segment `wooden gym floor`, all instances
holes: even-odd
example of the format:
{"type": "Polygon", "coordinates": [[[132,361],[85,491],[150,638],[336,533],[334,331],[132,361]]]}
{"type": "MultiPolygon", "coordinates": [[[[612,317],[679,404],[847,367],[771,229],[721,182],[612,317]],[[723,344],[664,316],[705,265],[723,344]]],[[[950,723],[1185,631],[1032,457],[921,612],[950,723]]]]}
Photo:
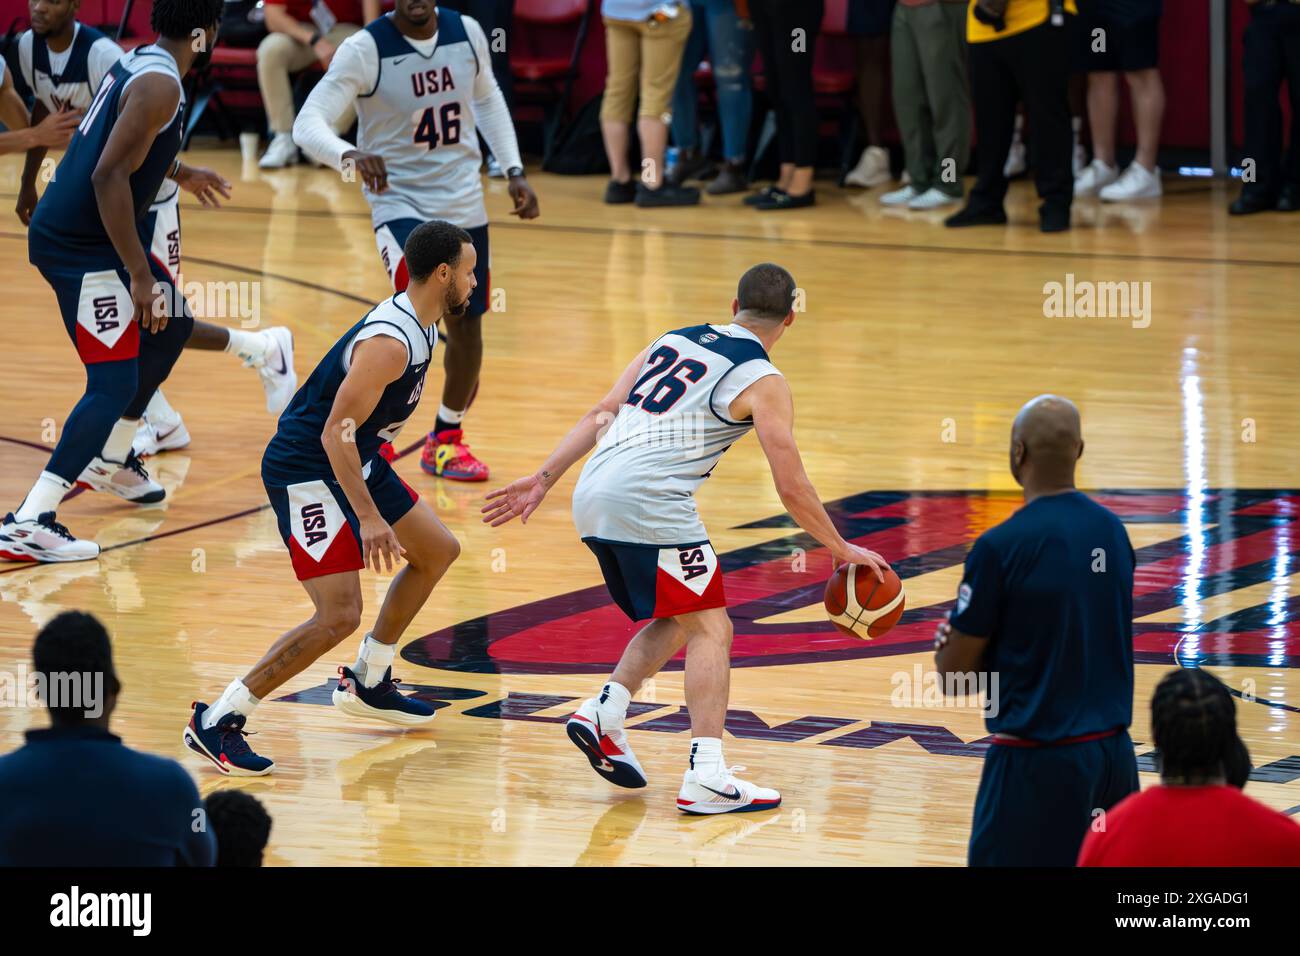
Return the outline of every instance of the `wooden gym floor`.
{"type": "MultiPolygon", "coordinates": [[[[496,313],[486,317],[484,374],[467,437],[493,470],[492,486],[530,471],[640,347],[670,327],[727,320],[737,275],[769,258],[789,267],[806,293],[806,309],[773,355],[796,393],[797,432],[812,478],[847,530],[894,562],[907,581],[910,613],[879,645],[846,640],[827,630],[818,601],[830,560],[788,526],[753,438],[732,449],[698,498],[724,566],[738,630],[727,757],[785,795],[779,812],[683,819],[673,806],[687,747],[680,669],[664,672],[643,697],[629,736],[652,780],[646,791],[617,791],[595,776],[564,736],[561,719],[596,686],[631,629],[607,607],[595,562],[576,537],[566,507],[576,468],[527,526],[490,530],[477,521],[482,488],[440,482],[421,473],[414,452],[397,467],[461,539],[465,552],[411,628],[395,673],[446,705],[431,729],[406,733],[341,717],[328,704],[328,681],[356,650],[352,639],[257,711],[255,747],[279,763],[269,779],[229,781],[184,753],[179,739],[191,699],[212,699],[310,608],[291,571],[257,474],[272,427],[256,378],[227,355],[187,352],[165,390],[194,437],[191,447],[153,460],[171,494],[164,507],[131,508],[99,494],[77,495],[59,513],[65,524],[109,548],[97,564],[0,568],[0,669],[17,672],[38,626],[64,608],[91,609],[109,624],[124,689],[113,725],[130,745],[183,759],[203,790],[240,786],[264,800],[274,817],[270,864],[962,864],[984,743],[979,711],[900,695],[929,666],[933,624],[954,597],[966,545],[1018,503],[1005,461],[1010,420],[1025,399],[1047,390],[1073,397],[1083,411],[1087,447],[1079,480],[1124,515],[1140,557],[1134,738],[1140,755],[1151,752],[1147,704],[1153,686],[1175,661],[1209,668],[1243,693],[1238,716],[1258,769],[1247,792],[1279,810],[1300,808],[1298,535],[1300,445],[1297,222],[1277,214],[1230,220],[1228,186],[1171,178],[1163,203],[1111,208],[1078,202],[1069,234],[1039,235],[1031,186],[1013,186],[1010,229],[943,230],[940,213],[885,212],[875,196],[821,186],[819,207],[796,214],[756,214],[731,197],[684,211],[602,206],[601,181],[535,176],[543,218],[514,222],[502,183],[488,184],[496,313]],[[1079,281],[1150,284],[1150,320],[1044,317],[1044,285],[1079,281]]],[[[302,378],[341,332],[388,292],[359,187],[313,167],[261,173],[229,150],[195,150],[186,161],[215,166],[235,182],[234,201],[214,213],[183,197],[185,282],[239,282],[259,297],[261,324],[291,326],[302,378]]],[[[24,229],[8,211],[0,228],[0,350],[7,358],[0,405],[0,511],[14,507],[44,463],[48,436],[79,397],[83,380],[46,285],[26,260],[24,229]]],[[[0,752],[12,749],[43,714],[0,707],[0,752]]],[[[433,381],[404,441],[432,423],[440,386],[433,381]]],[[[0,201],[12,207],[20,162],[0,160],[0,201]]],[[[366,574],[367,620],[383,595],[387,578],[366,574]]]]}

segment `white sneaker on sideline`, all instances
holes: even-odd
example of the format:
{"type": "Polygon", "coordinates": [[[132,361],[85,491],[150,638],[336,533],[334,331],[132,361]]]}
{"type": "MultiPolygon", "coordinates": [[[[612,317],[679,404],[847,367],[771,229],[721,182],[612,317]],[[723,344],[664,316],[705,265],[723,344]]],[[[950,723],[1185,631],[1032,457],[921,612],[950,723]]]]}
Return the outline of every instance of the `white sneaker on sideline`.
{"type": "Polygon", "coordinates": [[[1010,147],[1004,165],[1003,173],[1006,178],[1010,179],[1025,172],[1027,165],[1027,150],[1023,141],[1014,140],[1010,147]]]}
{"type": "Polygon", "coordinates": [[[868,146],[862,153],[856,166],[845,175],[845,185],[869,188],[888,182],[891,178],[888,152],[881,146],[868,146]]]}
{"type": "Polygon", "coordinates": [[[1094,159],[1075,180],[1073,192],[1075,198],[1090,197],[1096,196],[1101,189],[1114,182],[1118,177],[1118,169],[1099,159],[1094,159]]]}
{"type": "Polygon", "coordinates": [[[109,492],[133,503],[150,504],[162,501],[166,495],[165,489],[151,478],[133,450],[124,462],[109,461],[97,456],[93,458],[76,482],[94,491],[109,492]]]}
{"type": "Polygon", "coordinates": [[[621,722],[614,723],[601,713],[597,697],[585,700],[567,722],[566,731],[570,739],[587,758],[595,771],[607,781],[626,788],[640,788],[646,786],[647,780],[645,773],[627,742],[626,734],[621,722]]]}
{"type": "Polygon", "coordinates": [[[677,808],[685,813],[699,815],[774,809],[780,805],[781,797],[778,791],[761,787],[735,777],[735,772],[744,770],[743,765],[726,769],[711,778],[700,778],[694,770],[686,770],[677,800],[677,808]]]}
{"type": "Polygon", "coordinates": [[[926,192],[916,196],[907,203],[907,208],[914,210],[925,210],[938,208],[949,205],[958,204],[962,201],[962,197],[945,193],[935,187],[931,187],[926,192]]]}
{"type": "Polygon", "coordinates": [[[55,512],[43,512],[37,519],[20,521],[10,512],[0,524],[0,560],[49,563],[78,561],[98,558],[101,547],[93,541],[77,539],[62,525],[55,520],[55,512]]]}
{"type": "Polygon", "coordinates": [[[271,169],[280,168],[296,164],[299,157],[298,148],[295,144],[291,133],[276,133],[259,161],[259,167],[263,169],[271,169]]]}
{"type": "Polygon", "coordinates": [[[921,194],[909,183],[900,188],[881,195],[879,199],[882,205],[891,206],[905,206],[921,194]]]}
{"type": "Polygon", "coordinates": [[[1153,171],[1149,171],[1134,160],[1114,182],[1101,189],[1099,196],[1102,201],[1111,202],[1159,198],[1162,194],[1162,189],[1160,171],[1158,167],[1153,171]]]}
{"type": "Polygon", "coordinates": [[[191,439],[188,430],[179,416],[173,421],[155,421],[146,416],[141,418],[133,444],[133,452],[140,457],[155,455],[165,451],[181,449],[189,445],[191,439]]]}
{"type": "Polygon", "coordinates": [[[287,327],[272,327],[256,333],[265,339],[267,346],[259,363],[252,363],[256,369],[266,394],[267,411],[274,415],[280,414],[288,404],[297,390],[298,379],[294,367],[294,349],[292,333],[287,327]]]}

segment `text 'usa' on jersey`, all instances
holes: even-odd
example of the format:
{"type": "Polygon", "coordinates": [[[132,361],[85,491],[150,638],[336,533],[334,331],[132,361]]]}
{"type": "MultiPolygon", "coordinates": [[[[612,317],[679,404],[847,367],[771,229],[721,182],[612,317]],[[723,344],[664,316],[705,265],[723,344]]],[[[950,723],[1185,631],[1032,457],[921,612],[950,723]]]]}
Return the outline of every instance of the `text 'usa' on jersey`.
{"type": "Polygon", "coordinates": [[[426,376],[437,341],[436,327],[422,328],[406,293],[400,292],[381,303],[344,334],[327,353],[281,415],[278,428],[264,455],[264,468],[282,474],[328,477],[333,474],[321,440],[338,392],[349,369],[354,349],[359,342],[382,334],[403,343],[407,350],[407,365],[401,376],[386,386],[373,411],[364,422],[351,424],[353,439],[364,467],[376,456],[382,443],[394,441],[421,400],[426,376]]]}
{"type": "Polygon", "coordinates": [[[123,56],[107,73],[70,143],[54,177],[36,207],[29,230],[29,257],[34,264],[66,265],[70,254],[89,271],[121,267],[121,262],[103,224],[91,178],[118,119],[124,92],[141,76],[154,72],[170,76],[177,85],[178,103],[172,118],[159,130],[143,160],[129,179],[134,213],[142,245],[148,248],[153,241],[146,228],[146,218],[180,149],[183,132],[184,94],[176,61],[164,50],[151,44],[140,47],[123,56]]]}

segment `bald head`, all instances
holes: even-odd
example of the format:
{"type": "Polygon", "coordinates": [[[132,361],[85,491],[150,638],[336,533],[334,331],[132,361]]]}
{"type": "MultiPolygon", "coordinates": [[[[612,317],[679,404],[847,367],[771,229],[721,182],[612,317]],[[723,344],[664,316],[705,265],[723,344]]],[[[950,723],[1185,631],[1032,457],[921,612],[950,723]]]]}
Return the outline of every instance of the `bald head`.
{"type": "Polygon", "coordinates": [[[1073,486],[1075,465],[1083,450],[1080,415],[1075,405],[1066,398],[1048,394],[1036,397],[1023,406],[1013,423],[1011,439],[1011,468],[1013,477],[1028,490],[1031,483],[1038,486],[1073,486]]]}

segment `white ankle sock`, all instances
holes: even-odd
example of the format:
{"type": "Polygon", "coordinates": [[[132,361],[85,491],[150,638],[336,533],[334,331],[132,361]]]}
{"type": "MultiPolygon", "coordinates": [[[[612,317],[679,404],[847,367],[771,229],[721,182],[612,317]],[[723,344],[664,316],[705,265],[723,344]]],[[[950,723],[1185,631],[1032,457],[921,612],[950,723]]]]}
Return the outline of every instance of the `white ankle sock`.
{"type": "Polygon", "coordinates": [[[147,418],[155,424],[164,422],[168,423],[178,421],[180,416],[167,400],[160,389],[157,389],[148,404],[145,413],[147,418]]]}
{"type": "Polygon", "coordinates": [[[461,424],[466,414],[466,410],[457,411],[449,409],[445,404],[440,404],[437,416],[437,420],[453,425],[457,425],[461,424]]]}
{"type": "Polygon", "coordinates": [[[365,688],[375,687],[383,678],[385,673],[391,666],[395,657],[396,644],[384,644],[375,640],[372,635],[367,634],[360,646],[356,663],[352,671],[365,688]]]}
{"type": "Polygon", "coordinates": [[[717,775],[725,769],[722,751],[722,742],[720,738],[693,737],[691,743],[690,765],[700,779],[708,779],[717,775]]]}
{"type": "Polygon", "coordinates": [[[123,419],[118,420],[114,425],[106,442],[102,449],[101,456],[104,460],[119,463],[124,462],[131,451],[132,445],[139,423],[138,419],[123,419]]]}
{"type": "Polygon", "coordinates": [[[624,720],[631,698],[631,694],[625,686],[611,680],[605,684],[598,698],[598,707],[605,714],[620,723],[624,720]]]}
{"type": "Polygon", "coordinates": [[[241,679],[234,679],[218,700],[205,711],[201,726],[206,730],[215,727],[220,720],[232,712],[250,718],[256,706],[262,701],[252,695],[241,679]]]}
{"type": "Polygon", "coordinates": [[[62,499],[72,487],[71,483],[48,471],[43,471],[15,513],[15,519],[19,521],[34,520],[46,512],[55,512],[62,499]]]}
{"type": "Polygon", "coordinates": [[[251,332],[233,328],[228,328],[229,339],[225,351],[235,355],[250,366],[257,367],[265,362],[267,347],[267,338],[258,332],[251,332]]]}

